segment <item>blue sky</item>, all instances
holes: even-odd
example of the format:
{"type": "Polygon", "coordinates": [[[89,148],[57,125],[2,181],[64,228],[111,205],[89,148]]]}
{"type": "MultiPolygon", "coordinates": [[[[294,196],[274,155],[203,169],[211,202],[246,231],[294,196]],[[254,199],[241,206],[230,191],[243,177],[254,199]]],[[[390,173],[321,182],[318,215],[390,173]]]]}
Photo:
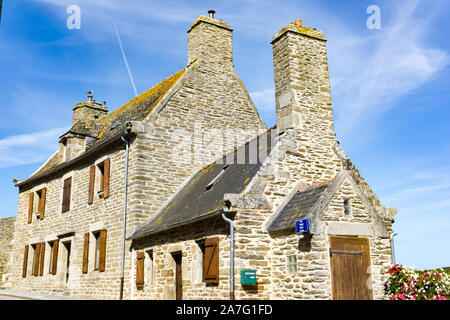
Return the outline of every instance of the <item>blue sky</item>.
{"type": "Polygon", "coordinates": [[[138,92],[142,92],[185,66],[187,58],[187,29],[196,18],[210,9],[216,9],[216,18],[228,22],[233,28],[235,66],[268,127],[275,123],[273,67],[270,40],[278,30],[297,19],[302,19],[304,24],[325,31],[327,42],[336,134],[342,146],[385,206],[399,209],[394,223],[397,262],[422,268],[450,266],[450,120],[450,41],[447,33],[450,28],[450,3],[445,0],[369,1],[268,1],[194,1],[102,0],[4,0],[0,32],[0,90],[2,117],[0,124],[0,217],[15,216],[17,208],[17,190],[12,182],[13,177],[23,179],[35,171],[58,147],[57,139],[71,124],[72,108],[76,103],[86,100],[85,91],[94,90],[97,101],[106,100],[111,111],[129,101],[134,95],[113,27],[114,20],[118,28],[138,92]],[[66,25],[68,5],[78,5],[81,10],[81,28],[69,30],[66,25]],[[381,15],[381,29],[368,30],[366,21],[370,15],[365,10],[371,5],[379,5],[381,15]]]}

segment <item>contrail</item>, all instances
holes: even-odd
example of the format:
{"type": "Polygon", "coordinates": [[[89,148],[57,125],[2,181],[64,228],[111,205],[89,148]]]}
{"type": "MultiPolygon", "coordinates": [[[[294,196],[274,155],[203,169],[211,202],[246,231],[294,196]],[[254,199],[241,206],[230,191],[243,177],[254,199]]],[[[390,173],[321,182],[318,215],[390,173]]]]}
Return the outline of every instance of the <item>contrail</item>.
{"type": "Polygon", "coordinates": [[[126,56],[124,52],[122,44],[115,22],[113,21],[114,28],[120,47],[125,64],[128,71],[129,76],[132,84],[135,95],[136,96],[138,95],[137,92],[132,75],[127,61],[126,56]]]}

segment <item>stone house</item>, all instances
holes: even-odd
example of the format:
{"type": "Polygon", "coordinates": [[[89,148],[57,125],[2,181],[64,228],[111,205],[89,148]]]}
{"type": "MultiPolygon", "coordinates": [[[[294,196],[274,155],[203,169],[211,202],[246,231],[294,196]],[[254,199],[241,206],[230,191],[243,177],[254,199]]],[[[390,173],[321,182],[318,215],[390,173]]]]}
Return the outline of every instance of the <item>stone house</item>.
{"type": "Polygon", "coordinates": [[[391,264],[390,238],[395,209],[384,207],[336,141],[334,132],[325,38],[322,32],[305,26],[298,20],[281,29],[272,40],[273,47],[277,124],[268,130],[234,68],[231,26],[211,16],[199,16],[188,29],[188,57],[187,66],[112,112],[91,98],[74,106],[72,128],[59,138],[59,149],[29,178],[17,182],[19,198],[12,252],[9,261],[9,286],[14,289],[61,293],[86,298],[109,299],[383,299],[384,272],[391,264]],[[309,222],[309,232],[296,234],[295,225],[300,220],[309,222]]]}

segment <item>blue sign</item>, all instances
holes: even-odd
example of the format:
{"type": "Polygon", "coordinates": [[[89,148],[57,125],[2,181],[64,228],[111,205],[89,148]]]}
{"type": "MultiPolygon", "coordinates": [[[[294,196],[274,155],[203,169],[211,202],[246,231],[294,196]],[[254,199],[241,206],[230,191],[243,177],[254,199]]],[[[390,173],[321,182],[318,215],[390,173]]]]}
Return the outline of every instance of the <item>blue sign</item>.
{"type": "Polygon", "coordinates": [[[309,223],[309,219],[301,219],[303,220],[296,221],[296,233],[308,233],[310,229],[309,223]]]}

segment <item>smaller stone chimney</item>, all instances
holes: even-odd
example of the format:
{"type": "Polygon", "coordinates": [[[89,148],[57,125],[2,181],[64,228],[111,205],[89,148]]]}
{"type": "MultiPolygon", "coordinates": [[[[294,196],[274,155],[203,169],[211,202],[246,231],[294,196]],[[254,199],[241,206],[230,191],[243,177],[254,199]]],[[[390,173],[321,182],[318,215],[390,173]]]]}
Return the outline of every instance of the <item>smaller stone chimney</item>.
{"type": "Polygon", "coordinates": [[[105,103],[99,103],[93,100],[93,94],[92,90],[87,92],[88,97],[88,101],[82,102],[74,106],[73,111],[73,117],[72,126],[76,124],[79,120],[89,120],[94,121],[104,116],[108,113],[108,110],[105,103]]]}
{"type": "Polygon", "coordinates": [[[332,145],[335,140],[328,68],[326,42],[323,32],[303,25],[301,20],[296,20],[280,30],[272,39],[274,66],[274,72],[276,103],[277,127],[280,132],[290,129],[294,130],[297,138],[310,145],[332,145]]]}
{"type": "Polygon", "coordinates": [[[214,18],[215,10],[209,10],[208,12],[209,16],[200,15],[193,23],[188,30],[188,64],[192,63],[197,58],[202,61],[211,62],[223,62],[232,64],[233,59],[232,42],[232,30],[228,23],[218,20],[214,18]]]}

